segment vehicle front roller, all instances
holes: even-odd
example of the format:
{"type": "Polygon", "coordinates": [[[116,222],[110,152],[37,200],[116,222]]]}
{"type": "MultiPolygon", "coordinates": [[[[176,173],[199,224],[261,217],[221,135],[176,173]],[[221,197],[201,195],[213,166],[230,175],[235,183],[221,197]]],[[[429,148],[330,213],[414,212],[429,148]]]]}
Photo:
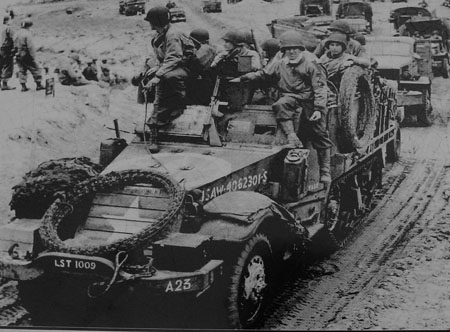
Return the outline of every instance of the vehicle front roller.
{"type": "Polygon", "coordinates": [[[240,329],[243,328],[253,328],[258,327],[262,320],[264,311],[270,299],[274,283],[274,260],[271,245],[267,237],[261,234],[256,234],[246,243],[237,260],[232,270],[227,289],[228,297],[228,319],[231,327],[240,329]]]}

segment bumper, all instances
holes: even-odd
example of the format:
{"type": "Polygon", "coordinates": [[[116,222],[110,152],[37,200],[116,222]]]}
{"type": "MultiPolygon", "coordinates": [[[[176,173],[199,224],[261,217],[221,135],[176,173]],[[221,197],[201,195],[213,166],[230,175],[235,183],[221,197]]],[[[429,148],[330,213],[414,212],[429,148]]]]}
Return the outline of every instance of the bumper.
{"type": "MultiPolygon", "coordinates": [[[[16,280],[33,280],[43,275],[48,272],[55,273],[70,273],[82,275],[89,275],[88,270],[94,262],[97,267],[100,267],[104,278],[110,280],[114,269],[114,265],[111,261],[101,258],[97,258],[66,254],[54,253],[47,253],[40,256],[34,261],[30,261],[10,258],[7,253],[0,255],[0,278],[16,280]]],[[[127,273],[120,270],[117,278],[117,282],[132,282],[157,293],[167,294],[188,293],[195,293],[198,295],[208,289],[214,282],[222,276],[222,260],[210,260],[203,266],[195,271],[187,272],[156,270],[150,274],[146,274],[136,275],[127,273]]]]}
{"type": "Polygon", "coordinates": [[[184,21],[182,22],[186,21],[186,17],[184,16],[172,16],[170,20],[171,20],[172,24],[174,22],[179,22],[184,21]]]}

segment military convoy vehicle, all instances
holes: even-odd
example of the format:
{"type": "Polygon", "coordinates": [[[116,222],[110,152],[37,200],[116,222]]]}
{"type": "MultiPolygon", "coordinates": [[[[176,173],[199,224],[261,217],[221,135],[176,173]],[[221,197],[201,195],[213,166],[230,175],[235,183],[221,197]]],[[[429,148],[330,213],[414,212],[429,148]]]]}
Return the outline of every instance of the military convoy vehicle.
{"type": "Polygon", "coordinates": [[[414,37],[416,46],[416,48],[426,43],[431,50],[432,60],[432,67],[434,76],[442,76],[445,78],[449,78],[449,53],[448,55],[449,47],[449,36],[450,26],[448,21],[436,18],[414,17],[405,22],[403,35],[413,36],[417,33],[419,33],[420,38],[414,37]],[[433,31],[437,31],[438,33],[437,37],[433,39],[432,35],[433,31]]]}
{"type": "Polygon", "coordinates": [[[392,22],[396,31],[407,21],[413,17],[432,17],[431,13],[427,9],[420,7],[409,6],[407,7],[402,7],[395,9],[390,12],[389,21],[391,24],[392,22]]]}
{"type": "Polygon", "coordinates": [[[215,12],[222,12],[222,2],[219,0],[207,0],[202,2],[202,10],[204,13],[215,12]]]}
{"type": "Polygon", "coordinates": [[[328,27],[335,19],[331,16],[322,16],[314,17],[300,16],[296,15],[291,17],[275,19],[268,23],[267,26],[273,38],[277,38],[284,32],[290,30],[294,30],[300,33],[303,37],[303,41],[306,47],[309,51],[313,52],[321,40],[325,38],[329,35],[328,31],[328,27]]]}
{"type": "Polygon", "coordinates": [[[338,7],[336,13],[336,20],[343,20],[347,21],[355,32],[365,33],[369,33],[373,30],[372,25],[373,21],[372,20],[373,12],[370,3],[363,1],[353,1],[349,1],[341,2],[338,7]]]}
{"type": "Polygon", "coordinates": [[[431,49],[429,44],[417,44],[413,38],[409,37],[366,37],[366,49],[369,55],[377,60],[376,68],[380,76],[395,81],[398,89],[397,96],[397,106],[402,107],[406,118],[411,122],[416,122],[423,125],[431,125],[431,120],[430,116],[432,111],[431,98],[431,80],[433,76],[432,71],[431,49]]]}
{"type": "Polygon", "coordinates": [[[176,5],[176,6],[169,9],[170,15],[170,21],[171,23],[182,22],[186,22],[186,17],[185,12],[183,8],[176,5]]]}
{"type": "Polygon", "coordinates": [[[322,16],[330,16],[331,14],[331,0],[301,0],[300,3],[300,15],[305,16],[311,17],[322,16]]]}
{"type": "Polygon", "coordinates": [[[129,1],[120,1],[119,4],[119,13],[126,16],[137,15],[138,13],[145,14],[145,1],[131,0],[129,1]]]}
{"type": "MultiPolygon", "coordinates": [[[[223,306],[230,328],[250,328],[259,326],[280,272],[290,267],[296,267],[304,261],[306,253],[314,242],[327,250],[340,248],[370,210],[376,188],[381,184],[383,166],[399,158],[401,139],[395,87],[371,72],[355,66],[343,72],[339,90],[330,81],[327,124],[333,141],[331,168],[332,182],[327,185],[320,183],[317,154],[308,141],[304,141],[305,148],[292,148],[279,128],[271,104],[253,104],[250,84],[226,82],[224,90],[219,90],[221,79],[216,86],[210,105],[189,105],[181,116],[161,132],[161,152],[152,155],[148,149],[149,134],[144,125],[136,130],[136,137],[128,144],[117,138],[102,143],[100,160],[104,168],[100,175],[95,174],[72,187],[57,191],[50,206],[40,218],[21,215],[0,229],[0,269],[2,278],[18,280],[19,297],[36,324],[61,324],[95,315],[95,308],[120,299],[123,293],[138,296],[149,302],[176,296],[189,296],[194,306],[199,296],[212,296],[217,301],[227,301],[223,306]]],[[[28,187],[33,194],[40,190],[32,182],[28,187]]],[[[245,71],[245,61],[238,67],[245,71]]]]}

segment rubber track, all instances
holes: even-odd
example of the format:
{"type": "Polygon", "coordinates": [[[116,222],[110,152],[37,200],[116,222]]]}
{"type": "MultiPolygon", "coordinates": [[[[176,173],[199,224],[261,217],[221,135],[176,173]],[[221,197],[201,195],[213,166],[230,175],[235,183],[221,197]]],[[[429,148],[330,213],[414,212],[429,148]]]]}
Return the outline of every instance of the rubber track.
{"type": "Polygon", "coordinates": [[[20,323],[27,317],[28,313],[20,304],[20,301],[18,301],[18,297],[17,282],[13,281],[8,281],[0,286],[0,326],[8,326],[20,323]]]}
{"type": "Polygon", "coordinates": [[[321,263],[323,266],[334,265],[337,271],[331,276],[322,276],[322,278],[297,280],[285,286],[285,290],[275,298],[274,302],[267,312],[273,313],[267,319],[264,328],[271,329],[324,329],[329,323],[334,321],[339,313],[345,310],[346,306],[370,283],[375,283],[383,267],[383,263],[392,255],[408,234],[411,229],[422,217],[431,201],[431,197],[438,191],[446,171],[442,165],[438,165],[433,161],[422,161],[415,164],[410,161],[403,160],[395,165],[389,173],[393,174],[383,187],[384,198],[371,213],[366,220],[367,228],[352,244],[340,251],[329,260],[321,263]],[[410,193],[400,197],[399,193],[410,193]],[[379,234],[375,239],[372,234],[379,234]],[[398,175],[399,170],[403,172],[398,175]]]}

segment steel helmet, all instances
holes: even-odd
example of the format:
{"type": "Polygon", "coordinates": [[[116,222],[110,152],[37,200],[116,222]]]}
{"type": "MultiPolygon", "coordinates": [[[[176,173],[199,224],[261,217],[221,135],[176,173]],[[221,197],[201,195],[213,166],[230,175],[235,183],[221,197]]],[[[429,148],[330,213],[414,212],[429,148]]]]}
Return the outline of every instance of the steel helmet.
{"type": "Polygon", "coordinates": [[[30,18],[28,17],[26,18],[22,21],[22,27],[24,28],[31,27],[33,24],[30,18]]]}
{"type": "Polygon", "coordinates": [[[163,27],[170,23],[170,13],[169,9],[163,6],[157,6],[152,8],[148,11],[146,16],[144,20],[149,22],[151,24],[158,27],[163,27]]]}
{"type": "Polygon", "coordinates": [[[261,48],[266,52],[269,57],[271,57],[275,55],[280,49],[280,40],[275,38],[265,40],[261,45],[261,48]]]}
{"type": "Polygon", "coordinates": [[[239,44],[240,45],[246,44],[250,45],[253,44],[253,39],[252,34],[250,30],[239,30],[238,32],[240,41],[239,44]]]}
{"type": "Polygon", "coordinates": [[[226,33],[222,38],[224,40],[234,44],[235,45],[240,45],[238,44],[242,41],[242,37],[241,35],[238,31],[234,30],[231,30],[227,32],[226,33]]]}
{"type": "Polygon", "coordinates": [[[10,16],[6,15],[3,17],[3,24],[5,24],[10,21],[10,16]]]}
{"type": "Polygon", "coordinates": [[[343,50],[345,50],[347,47],[347,37],[345,34],[338,32],[334,32],[328,37],[325,43],[325,47],[328,48],[329,48],[330,43],[339,43],[343,46],[343,50]]]}
{"type": "Polygon", "coordinates": [[[364,46],[366,44],[366,40],[364,35],[360,33],[358,33],[352,38],[354,39],[360,43],[360,44],[364,46]]]}
{"type": "Polygon", "coordinates": [[[335,20],[337,21],[333,21],[328,28],[329,31],[333,32],[335,31],[339,31],[346,34],[350,34],[354,32],[353,31],[351,27],[346,21],[340,20],[335,20]]]}
{"type": "Polygon", "coordinates": [[[201,44],[207,43],[209,40],[209,33],[206,29],[198,28],[199,29],[194,29],[190,34],[190,38],[197,42],[201,44]]]}
{"type": "Polygon", "coordinates": [[[302,40],[302,36],[299,32],[291,30],[290,31],[286,31],[280,35],[280,46],[281,50],[285,49],[286,48],[299,48],[303,50],[305,50],[305,46],[302,40]]]}

